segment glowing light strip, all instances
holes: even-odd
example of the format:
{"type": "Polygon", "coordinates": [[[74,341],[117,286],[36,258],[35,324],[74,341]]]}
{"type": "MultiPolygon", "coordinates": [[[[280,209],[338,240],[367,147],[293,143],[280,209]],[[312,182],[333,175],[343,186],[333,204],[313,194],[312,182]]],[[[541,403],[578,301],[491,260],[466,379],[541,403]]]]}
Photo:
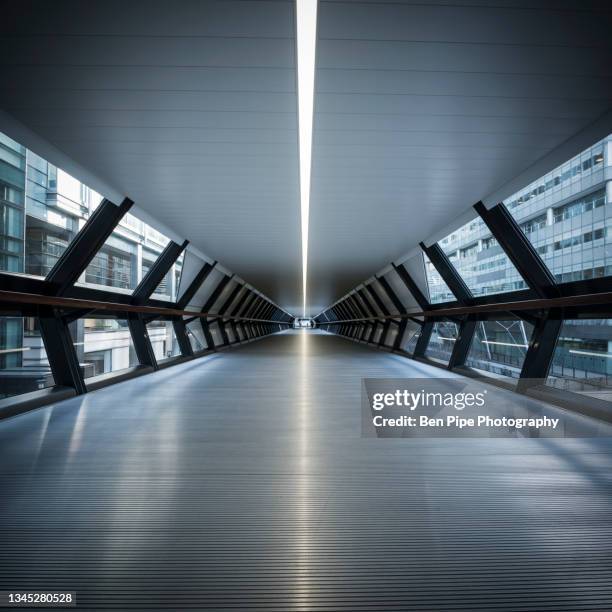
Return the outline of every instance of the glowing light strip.
{"type": "Polygon", "coordinates": [[[296,0],[297,69],[298,95],[299,147],[299,163],[302,249],[303,303],[303,316],[306,317],[307,305],[307,276],[308,254],[309,219],[311,176],[312,144],[314,100],[316,36],[317,14],[317,0],[296,0]]]}
{"type": "Polygon", "coordinates": [[[513,346],[517,347],[528,348],[528,344],[515,343],[503,342],[499,341],[481,340],[481,343],[488,344],[506,346],[513,346]]]}
{"type": "Polygon", "coordinates": [[[569,352],[570,353],[589,356],[599,357],[611,359],[612,358],[612,354],[610,353],[605,353],[593,352],[570,349],[569,352]]]}
{"type": "Polygon", "coordinates": [[[438,336],[438,339],[448,341],[452,341],[452,342],[456,341],[456,338],[454,338],[438,336]]]}

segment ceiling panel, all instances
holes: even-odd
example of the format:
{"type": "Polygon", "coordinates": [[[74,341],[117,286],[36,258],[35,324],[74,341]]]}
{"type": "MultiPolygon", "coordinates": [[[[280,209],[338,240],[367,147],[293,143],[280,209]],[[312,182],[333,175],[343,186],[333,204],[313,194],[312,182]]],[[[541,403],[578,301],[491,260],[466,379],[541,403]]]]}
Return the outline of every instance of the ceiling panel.
{"type": "Polygon", "coordinates": [[[612,14],[605,3],[552,3],[520,1],[488,2],[481,0],[463,6],[455,2],[342,2],[322,0],[319,6],[319,42],[317,59],[309,279],[310,307],[314,314],[437,231],[607,111],[612,104],[612,58],[609,34],[612,14]]]}
{"type": "MultiPolygon", "coordinates": [[[[611,11],[605,1],[471,0],[463,5],[454,0],[419,1],[393,0],[320,1],[319,9],[309,267],[310,310],[315,313],[458,216],[605,113],[612,105],[611,11]]],[[[0,26],[0,106],[113,187],[133,198],[143,209],[292,312],[301,311],[301,250],[298,180],[294,0],[145,1],[22,0],[5,8],[0,26]]]]}
{"type": "Polygon", "coordinates": [[[301,258],[297,144],[294,5],[292,1],[159,1],[51,2],[41,1],[19,2],[4,10],[0,31],[0,61],[3,77],[0,87],[0,106],[110,185],[135,200],[142,209],[291,311],[301,302],[301,258]]]}

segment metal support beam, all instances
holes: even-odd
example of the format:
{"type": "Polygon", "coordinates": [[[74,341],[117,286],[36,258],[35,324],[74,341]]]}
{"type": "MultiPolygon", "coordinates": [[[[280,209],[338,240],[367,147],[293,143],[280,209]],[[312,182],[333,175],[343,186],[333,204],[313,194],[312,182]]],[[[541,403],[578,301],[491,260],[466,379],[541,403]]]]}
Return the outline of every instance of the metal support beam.
{"type": "Polygon", "coordinates": [[[473,206],[492,234],[529,287],[535,291],[542,297],[555,297],[560,295],[554,277],[522,230],[503,203],[498,204],[489,210],[481,201],[473,206]]]}
{"type": "Polygon", "coordinates": [[[210,331],[209,322],[204,318],[200,318],[200,322],[205,340],[206,340],[207,348],[214,351],[216,348],[212,334],[210,331]]]}
{"type": "Polygon", "coordinates": [[[425,357],[425,353],[431,337],[433,330],[433,322],[426,320],[421,328],[420,334],[418,338],[413,354],[414,357],[425,357]]]}
{"type": "Polygon", "coordinates": [[[229,323],[231,329],[234,337],[234,344],[239,343],[240,343],[241,339],[238,330],[238,326],[236,322],[237,321],[231,320],[229,323]]]}
{"type": "Polygon", "coordinates": [[[521,391],[534,384],[540,383],[547,377],[554,354],[555,349],[563,322],[554,311],[550,311],[546,316],[537,323],[533,330],[528,349],[523,364],[518,385],[517,390],[521,391]]]}
{"type": "Polygon", "coordinates": [[[253,312],[251,316],[254,318],[265,318],[261,315],[266,308],[268,303],[266,299],[260,296],[260,302],[257,307],[253,310],[253,312]]]}
{"type": "Polygon", "coordinates": [[[407,312],[405,307],[387,280],[387,279],[381,276],[382,277],[377,277],[377,279],[384,291],[385,291],[397,310],[399,314],[404,314],[407,312]]]}
{"type": "Polygon", "coordinates": [[[202,312],[209,312],[216,302],[228,283],[232,279],[233,275],[224,275],[219,282],[205,303],[202,308],[202,312]]]}
{"type": "Polygon", "coordinates": [[[43,341],[55,384],[61,386],[72,387],[78,395],[87,392],[82,370],[80,366],[68,325],[57,312],[51,308],[45,307],[40,309],[39,324],[43,341]]]}
{"type": "Polygon", "coordinates": [[[237,284],[226,299],[217,312],[220,316],[217,321],[222,339],[223,346],[227,346],[231,344],[229,338],[226,327],[227,322],[223,320],[223,317],[241,290],[243,285],[237,284]]]}
{"type": "Polygon", "coordinates": [[[386,346],[386,337],[388,333],[390,326],[390,322],[389,320],[385,320],[381,334],[378,344],[378,346],[386,346]]]}
{"type": "Polygon", "coordinates": [[[230,316],[238,316],[238,314],[244,305],[246,300],[250,294],[250,290],[246,286],[242,286],[243,291],[238,300],[235,306],[230,313],[230,316]]]}
{"type": "Polygon", "coordinates": [[[429,301],[409,274],[404,265],[397,266],[392,264],[394,269],[407,288],[421,309],[426,311],[430,306],[429,301]]]}
{"type": "Polygon", "coordinates": [[[246,316],[247,311],[248,312],[257,296],[258,295],[251,290],[249,290],[250,292],[248,299],[245,302],[241,312],[236,316],[246,316]]]}
{"type": "Polygon", "coordinates": [[[354,312],[353,314],[347,305],[344,300],[337,304],[337,307],[341,314],[343,319],[346,320],[354,318],[354,312]]]}
{"type": "Polygon", "coordinates": [[[274,312],[275,308],[270,302],[267,302],[266,306],[262,312],[262,318],[268,319],[268,321],[274,312]]]}
{"type": "Polygon", "coordinates": [[[187,332],[185,323],[182,317],[174,317],[172,321],[175,334],[182,356],[193,356],[193,351],[187,332]]]}
{"type": "Polygon", "coordinates": [[[356,294],[352,294],[348,297],[355,309],[358,314],[359,318],[366,318],[370,316],[363,303],[358,300],[356,294]]]}
{"type": "Polygon", "coordinates": [[[436,242],[428,248],[422,241],[420,245],[422,249],[428,257],[448,287],[454,295],[458,302],[465,304],[471,303],[473,299],[472,293],[450,261],[448,257],[436,242]]]}
{"type": "Polygon", "coordinates": [[[222,305],[217,311],[219,315],[225,315],[229,308],[236,298],[237,296],[244,287],[238,283],[230,293],[228,297],[222,305]]]}
{"type": "Polygon", "coordinates": [[[359,340],[362,341],[366,341],[366,335],[368,331],[372,327],[372,323],[368,321],[369,322],[364,322],[364,323],[360,336],[359,340]]]}
{"type": "Polygon", "coordinates": [[[147,365],[152,367],[158,369],[157,361],[149,338],[148,331],[142,314],[134,313],[128,314],[128,324],[133,344],[138,360],[141,365],[147,365]]]}
{"type": "MultiPolygon", "coordinates": [[[[220,280],[215,288],[203,306],[202,311],[204,313],[208,312],[213,306],[233,276],[224,275],[220,280]]],[[[210,331],[209,322],[203,317],[201,321],[202,330],[207,343],[208,348],[212,350],[216,350],[216,346],[211,332],[210,331]]]]}
{"type": "Polygon", "coordinates": [[[376,303],[382,314],[386,316],[391,314],[382,300],[374,288],[372,283],[368,285],[365,285],[365,287],[373,298],[376,303]]]}
{"type": "MultiPolygon", "coordinates": [[[[386,278],[382,277],[377,277],[377,279],[383,289],[387,294],[399,314],[406,314],[406,309],[403,304],[390,285],[386,278]]],[[[402,337],[406,327],[406,320],[401,320],[399,324],[399,328],[395,339],[392,348],[394,351],[401,343],[402,337]]],[[[388,333],[389,325],[387,324],[381,337],[380,345],[385,345],[386,335],[388,333]]]]}
{"type": "Polygon", "coordinates": [[[454,344],[447,368],[451,370],[456,367],[465,365],[466,360],[470,349],[476,328],[477,322],[476,320],[466,319],[459,324],[458,336],[454,344]]]}
{"type": "Polygon", "coordinates": [[[253,318],[253,313],[256,312],[261,305],[261,298],[258,294],[254,294],[254,298],[248,305],[245,309],[242,316],[253,318]]]}
{"type": "Polygon", "coordinates": [[[43,289],[46,295],[61,296],[75,283],[91,262],[98,251],[104,244],[120,221],[132,206],[134,202],[126,197],[121,205],[117,206],[105,198],[91,215],[85,224],[70,243],[47,275],[43,289]]]}
{"type": "Polygon", "coordinates": [[[230,343],[226,328],[225,327],[225,323],[220,317],[217,321],[218,327],[221,335],[222,341],[222,346],[228,346],[230,343]]]}
{"type": "Polygon", "coordinates": [[[394,351],[400,350],[403,339],[407,326],[407,319],[401,319],[398,330],[392,349],[394,351]]]}
{"type": "Polygon", "coordinates": [[[373,321],[373,323],[371,331],[369,336],[367,340],[368,343],[373,343],[378,325],[378,321],[373,321]]]}
{"type": "Polygon", "coordinates": [[[131,303],[139,305],[145,304],[170,270],[172,266],[180,255],[188,245],[189,241],[185,241],[180,245],[172,241],[170,241],[143,278],[133,292],[131,303]]]}
{"type": "Polygon", "coordinates": [[[360,318],[360,314],[359,310],[356,310],[354,305],[351,299],[351,296],[347,296],[343,301],[343,305],[348,314],[350,319],[360,318]]]}
{"type": "Polygon", "coordinates": [[[366,295],[366,294],[363,288],[359,288],[357,292],[365,306],[370,313],[370,316],[377,316],[378,313],[376,311],[373,307],[366,295]]]}
{"type": "Polygon", "coordinates": [[[182,294],[177,302],[177,307],[180,309],[185,309],[216,265],[216,260],[213,264],[205,263],[189,286],[182,294]]]}

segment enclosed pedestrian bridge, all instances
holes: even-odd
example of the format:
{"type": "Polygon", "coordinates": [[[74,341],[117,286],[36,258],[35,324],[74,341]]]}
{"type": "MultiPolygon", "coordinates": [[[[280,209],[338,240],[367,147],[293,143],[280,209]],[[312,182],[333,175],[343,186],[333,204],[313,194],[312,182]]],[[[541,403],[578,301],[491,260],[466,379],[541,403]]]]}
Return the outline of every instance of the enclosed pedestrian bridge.
{"type": "Polygon", "coordinates": [[[103,1],[26,0],[2,3],[0,30],[0,608],[50,606],[90,610],[519,611],[612,610],[612,6],[596,0],[351,1],[347,0],[103,1]]]}

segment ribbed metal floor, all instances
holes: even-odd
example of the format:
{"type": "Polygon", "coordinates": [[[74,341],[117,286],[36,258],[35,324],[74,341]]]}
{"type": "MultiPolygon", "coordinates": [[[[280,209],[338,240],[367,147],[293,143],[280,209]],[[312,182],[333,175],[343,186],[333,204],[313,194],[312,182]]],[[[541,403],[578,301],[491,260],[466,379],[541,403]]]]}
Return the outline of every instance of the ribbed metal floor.
{"type": "Polygon", "coordinates": [[[360,377],[442,376],[443,371],[324,334],[291,332],[120,384],[0,423],[0,589],[76,590],[79,609],[348,610],[612,610],[612,443],[609,439],[541,440],[361,439],[360,377]]]}

